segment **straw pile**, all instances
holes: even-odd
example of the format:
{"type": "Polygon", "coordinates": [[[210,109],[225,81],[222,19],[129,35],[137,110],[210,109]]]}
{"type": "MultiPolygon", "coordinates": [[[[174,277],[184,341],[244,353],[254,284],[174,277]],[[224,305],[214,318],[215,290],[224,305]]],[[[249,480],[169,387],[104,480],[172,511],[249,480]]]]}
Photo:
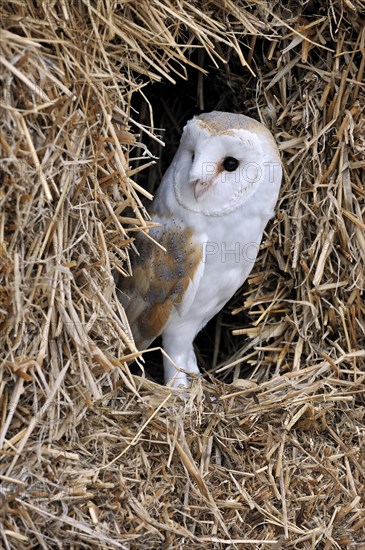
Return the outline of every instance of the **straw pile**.
{"type": "Polygon", "coordinates": [[[42,2],[11,0],[1,4],[1,186],[0,251],[1,449],[1,545],[5,548],[201,549],[222,548],[365,548],[364,404],[365,374],[364,233],[364,3],[358,0],[339,0],[286,4],[256,1],[124,0],[42,2]],[[127,361],[139,354],[128,336],[128,326],[115,294],[113,271],[128,275],[128,257],[136,231],[148,228],[147,204],[160,173],[148,151],[158,151],[164,138],[169,152],[175,149],[184,121],[201,108],[241,111],[266,123],[279,141],[286,172],[276,218],[267,229],[260,254],[249,280],[205,338],[211,338],[214,354],[202,353],[202,363],[213,376],[194,382],[189,396],[173,393],[150,379],[148,353],[144,354],[145,373],[132,374],[127,361]]]}

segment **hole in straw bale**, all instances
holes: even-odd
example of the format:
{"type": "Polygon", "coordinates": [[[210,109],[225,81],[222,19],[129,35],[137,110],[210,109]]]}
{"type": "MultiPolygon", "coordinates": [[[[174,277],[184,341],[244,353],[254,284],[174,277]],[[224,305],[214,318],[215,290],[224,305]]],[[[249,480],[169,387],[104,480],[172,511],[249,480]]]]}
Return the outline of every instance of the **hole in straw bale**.
{"type": "MultiPolygon", "coordinates": [[[[153,193],[156,189],[177,148],[183,127],[187,120],[202,109],[208,111],[214,109],[241,111],[257,118],[261,118],[275,131],[278,105],[274,94],[266,91],[263,98],[258,98],[258,93],[267,84],[262,75],[264,71],[274,72],[274,63],[266,58],[272,45],[259,38],[255,44],[254,67],[261,79],[257,80],[247,69],[243,71],[235,52],[226,53],[229,65],[215,68],[208,57],[194,52],[190,60],[207,70],[207,74],[203,76],[196,70],[189,68],[186,80],[179,80],[177,86],[169,83],[154,84],[147,88],[143,97],[136,93],[134,106],[144,124],[151,125],[150,111],[152,107],[154,127],[163,129],[164,148],[147,138],[144,142],[160,160],[158,166],[140,173],[140,183],[153,193]]],[[[275,368],[276,351],[282,335],[281,329],[276,325],[289,323],[288,310],[278,298],[295,302],[298,295],[297,286],[303,284],[302,277],[297,278],[296,269],[290,270],[291,255],[294,241],[286,229],[285,238],[281,233],[281,241],[284,245],[284,253],[280,259],[275,251],[278,233],[270,224],[267,231],[272,234],[263,241],[263,250],[252,273],[251,281],[258,280],[254,301],[259,301],[260,296],[278,299],[278,307],[271,308],[266,320],[258,327],[263,328],[267,322],[276,321],[274,328],[255,332],[256,336],[264,335],[263,344],[273,348],[273,352],[263,350],[257,353],[255,359],[241,363],[240,368],[235,370],[235,376],[254,372],[257,378],[271,374],[263,367],[275,368]],[[281,287],[282,293],[277,291],[281,287]]],[[[240,338],[232,338],[230,331],[238,326],[244,329],[263,315],[265,306],[249,316],[254,307],[242,308],[242,290],[244,297],[250,283],[246,283],[219,318],[212,320],[196,339],[196,348],[203,368],[215,365],[220,362],[225,363],[243,346],[240,338]],[[229,313],[233,309],[238,313],[233,320],[229,313]]],[[[327,214],[316,202],[311,206],[315,218],[312,231],[307,228],[308,234],[307,245],[301,228],[310,218],[310,211],[295,211],[292,220],[296,230],[296,246],[302,248],[304,257],[300,261],[306,266],[306,257],[311,260],[313,256],[312,243],[318,230],[318,219],[327,214]]],[[[294,104],[308,103],[299,120],[306,125],[314,121],[310,111],[311,105],[310,89],[320,84],[316,74],[306,74],[303,89],[297,87],[301,79],[300,72],[289,76],[287,86],[294,104]]],[[[273,224],[279,223],[279,230],[290,221],[283,214],[291,200],[301,201],[310,190],[305,188],[302,173],[297,177],[294,169],[294,176],[290,183],[294,189],[284,186],[282,196],[278,206],[279,216],[273,224]]],[[[157,373],[157,380],[161,379],[159,366],[161,361],[159,351],[148,356],[152,375],[157,373]]],[[[303,338],[299,344],[303,358],[313,359],[313,351],[303,338]]],[[[303,160],[308,175],[312,180],[317,178],[312,159],[307,158],[303,160]]],[[[281,373],[291,368],[292,355],[288,362],[280,363],[281,373]]],[[[319,51],[311,51],[314,64],[321,60],[319,51]]],[[[233,371],[224,371],[223,380],[232,381],[233,371]]],[[[316,332],[321,323],[312,316],[312,326],[316,332]]],[[[336,338],[337,326],[330,326],[329,331],[336,338]]],[[[298,265],[299,257],[298,250],[292,264],[298,265]]],[[[330,223],[326,230],[322,229],[323,239],[330,228],[330,223]]]]}
{"type": "MultiPolygon", "coordinates": [[[[265,103],[259,104],[257,100],[257,81],[248,69],[243,69],[237,55],[232,51],[225,52],[229,64],[216,68],[206,54],[194,51],[189,60],[203,69],[206,75],[194,68],[187,68],[187,79],[178,79],[177,84],[164,82],[147,86],[143,91],[143,95],[135,94],[132,101],[132,107],[138,115],[138,121],[148,127],[152,125],[151,116],[152,110],[154,129],[161,129],[160,135],[165,144],[163,147],[148,136],[142,134],[141,139],[152,155],[159,159],[158,164],[145,171],[141,171],[137,176],[137,181],[151,193],[155,192],[177,149],[183,128],[187,121],[198,113],[215,110],[242,112],[259,120],[261,114],[269,119],[265,122],[270,126],[270,119],[275,115],[265,103]]],[[[250,320],[245,309],[239,307],[242,303],[242,292],[247,291],[248,282],[225,307],[221,314],[210,321],[206,327],[196,336],[195,347],[202,371],[214,374],[218,365],[225,363],[242,347],[242,340],[231,336],[231,332],[237,325],[245,327],[249,325],[250,320]],[[238,308],[242,310],[233,318],[231,312],[238,308]]],[[[161,357],[159,350],[148,354],[148,373],[158,382],[162,382],[161,357]]],[[[267,290],[274,293],[278,284],[277,277],[284,276],[290,286],[290,276],[286,276],[274,260],[275,268],[265,281],[267,290]]],[[[262,67],[269,45],[260,40],[256,43],[257,55],[254,59],[256,68],[262,67]]],[[[249,363],[242,363],[239,375],[246,376],[253,373],[249,363]]],[[[232,382],[233,372],[229,371],[217,376],[227,382],[232,382]]],[[[262,369],[258,376],[270,376],[269,370],[262,369]]],[[[160,338],[154,342],[154,347],[162,345],[160,338]]],[[[135,364],[131,371],[138,373],[135,364]]],[[[268,240],[264,239],[263,246],[267,245],[268,240]]],[[[274,365],[269,358],[268,366],[274,365]]],[[[266,228],[270,231],[272,222],[266,228]]],[[[148,209],[149,201],[144,201],[148,209]]],[[[244,49],[249,50],[246,42],[244,49]]],[[[278,321],[283,316],[278,314],[278,321]]],[[[270,344],[270,337],[265,339],[270,344]]],[[[260,287],[264,289],[263,280],[260,287]]]]}

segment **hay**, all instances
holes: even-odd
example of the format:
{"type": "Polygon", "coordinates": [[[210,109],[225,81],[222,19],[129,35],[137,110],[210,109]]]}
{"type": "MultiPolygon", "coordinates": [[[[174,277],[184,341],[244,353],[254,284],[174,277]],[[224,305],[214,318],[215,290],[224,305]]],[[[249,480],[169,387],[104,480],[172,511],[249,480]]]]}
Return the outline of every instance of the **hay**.
{"type": "Polygon", "coordinates": [[[203,2],[158,0],[118,2],[34,2],[4,2],[1,7],[1,153],[0,284],[2,545],[7,549],[38,548],[361,548],[365,545],[364,406],[365,373],[364,234],[364,2],[352,0],[285,5],[243,1],[203,2]],[[247,284],[239,292],[214,333],[214,360],[204,359],[214,378],[195,381],[187,398],[148,379],[149,352],[144,354],[146,374],[132,375],[127,361],[139,355],[133,344],[122,308],[116,299],[112,269],[127,276],[134,232],[149,229],[149,220],[143,205],[152,197],[144,174],[154,161],[149,152],[164,141],[159,128],[171,126],[169,151],[174,148],[183,122],[199,107],[242,111],[263,121],[275,134],[284,158],[285,176],[276,218],[267,229],[259,257],[247,284]],[[158,85],[158,103],[151,98],[158,85]],[[224,358],[218,350],[230,349],[224,358]]]}

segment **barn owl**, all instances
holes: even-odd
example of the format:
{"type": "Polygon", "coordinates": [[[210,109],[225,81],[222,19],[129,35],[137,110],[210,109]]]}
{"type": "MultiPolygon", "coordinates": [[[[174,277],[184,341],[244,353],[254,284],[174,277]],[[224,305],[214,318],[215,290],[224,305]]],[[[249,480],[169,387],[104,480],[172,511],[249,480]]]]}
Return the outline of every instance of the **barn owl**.
{"type": "Polygon", "coordinates": [[[164,352],[164,381],[173,387],[189,385],[189,374],[199,375],[199,370],[193,346],[195,336],[217,312],[221,309],[248,277],[257,255],[265,226],[273,216],[282,178],[282,171],[278,148],[269,130],[259,122],[244,115],[216,111],[196,116],[185,125],[179,147],[161,182],[150,211],[152,221],[158,224],[149,231],[149,237],[140,233],[135,240],[136,254],[131,258],[132,276],[123,279],[119,285],[120,297],[125,309],[137,348],[146,349],[155,338],[161,334],[164,352]]]}

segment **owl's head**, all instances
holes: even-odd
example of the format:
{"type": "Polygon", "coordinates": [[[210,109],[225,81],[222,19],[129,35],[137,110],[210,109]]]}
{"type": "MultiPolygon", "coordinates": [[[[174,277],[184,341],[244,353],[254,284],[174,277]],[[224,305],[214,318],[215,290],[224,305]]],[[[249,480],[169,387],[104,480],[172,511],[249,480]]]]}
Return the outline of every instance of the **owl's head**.
{"type": "Polygon", "coordinates": [[[221,216],[242,207],[259,188],[263,196],[272,197],[276,201],[282,177],[281,163],[277,146],[269,130],[257,121],[244,115],[215,111],[197,116],[188,122],[184,129],[180,145],[171,167],[173,178],[174,193],[179,204],[188,210],[212,216],[221,216]]]}

